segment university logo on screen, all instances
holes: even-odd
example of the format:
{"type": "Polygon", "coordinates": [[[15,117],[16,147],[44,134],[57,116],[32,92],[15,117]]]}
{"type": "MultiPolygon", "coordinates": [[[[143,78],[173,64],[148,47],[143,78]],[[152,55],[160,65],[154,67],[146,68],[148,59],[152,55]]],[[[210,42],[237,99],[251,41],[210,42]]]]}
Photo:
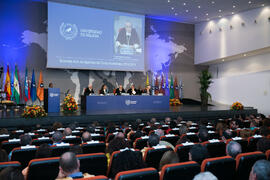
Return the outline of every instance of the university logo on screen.
{"type": "Polygon", "coordinates": [[[67,40],[71,40],[75,38],[78,34],[78,29],[76,25],[77,24],[65,23],[63,22],[60,26],[59,31],[62,37],[66,39],[67,40]]]}

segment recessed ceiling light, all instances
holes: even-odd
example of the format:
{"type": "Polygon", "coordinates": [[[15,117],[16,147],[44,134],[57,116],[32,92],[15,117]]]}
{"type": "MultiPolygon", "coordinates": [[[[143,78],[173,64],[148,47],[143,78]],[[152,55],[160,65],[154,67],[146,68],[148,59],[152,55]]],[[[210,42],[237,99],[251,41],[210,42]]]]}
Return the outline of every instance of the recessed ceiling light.
{"type": "Polygon", "coordinates": [[[199,8],[201,8],[200,4],[198,7],[199,8]]]}
{"type": "Polygon", "coordinates": [[[168,3],[170,3],[170,0],[168,0],[168,3]]]}
{"type": "Polygon", "coordinates": [[[183,5],[184,6],[187,4],[184,2],[183,5]]]}
{"type": "Polygon", "coordinates": [[[243,56],[246,56],[248,54],[243,54],[243,56]]]}
{"type": "Polygon", "coordinates": [[[222,59],[223,63],[225,60],[226,59],[222,59]]]}
{"type": "Polygon", "coordinates": [[[262,4],[263,8],[265,5],[266,4],[262,4]]]}
{"type": "Polygon", "coordinates": [[[231,13],[234,14],[234,12],[231,13]]]}
{"type": "Polygon", "coordinates": [[[196,16],[193,18],[197,19],[199,17],[196,16]]]}
{"type": "Polygon", "coordinates": [[[208,16],[210,14],[207,13],[204,15],[208,16]]]}
{"type": "Polygon", "coordinates": [[[186,10],[186,12],[189,12],[189,10],[186,10]]]}
{"type": "Polygon", "coordinates": [[[174,10],[174,7],[171,7],[172,10],[174,10]]]}
{"type": "Polygon", "coordinates": [[[233,9],[234,8],[237,6],[233,5],[233,9]]]}
{"type": "Polygon", "coordinates": [[[210,2],[213,4],[215,4],[215,1],[210,2]]]}
{"type": "Polygon", "coordinates": [[[223,16],[220,15],[217,17],[221,18],[223,16]]]}
{"type": "Polygon", "coordinates": [[[179,13],[175,13],[175,16],[179,15],[177,14],[179,13]]]}
{"type": "Polygon", "coordinates": [[[251,1],[247,2],[250,4],[251,4],[251,1]]]}
{"type": "Polygon", "coordinates": [[[223,11],[219,9],[219,12],[223,11]]]}

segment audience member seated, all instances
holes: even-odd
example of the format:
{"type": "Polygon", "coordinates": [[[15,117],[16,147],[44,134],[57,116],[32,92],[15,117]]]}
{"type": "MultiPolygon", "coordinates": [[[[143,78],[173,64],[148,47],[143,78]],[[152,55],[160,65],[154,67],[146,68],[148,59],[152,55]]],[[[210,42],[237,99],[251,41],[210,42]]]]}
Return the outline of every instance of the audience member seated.
{"type": "Polygon", "coordinates": [[[72,135],[72,131],[70,127],[68,127],[64,129],[63,134],[64,136],[68,136],[72,135]]]}
{"type": "Polygon", "coordinates": [[[0,131],[0,135],[7,134],[9,134],[7,129],[5,128],[1,128],[0,131]]]}
{"type": "Polygon", "coordinates": [[[118,156],[116,157],[114,162],[111,167],[112,175],[112,177],[116,177],[115,176],[118,172],[130,170],[145,168],[146,167],[142,159],[141,155],[131,150],[125,150],[121,152],[120,152],[118,156]]]}
{"type": "Polygon", "coordinates": [[[62,123],[58,122],[56,122],[54,123],[52,128],[54,128],[51,130],[56,131],[57,131],[58,128],[62,128],[63,127],[62,123]]]}
{"type": "Polygon", "coordinates": [[[22,173],[18,168],[14,167],[8,167],[4,169],[0,172],[0,179],[3,180],[24,180],[24,177],[22,173]]]}
{"type": "Polygon", "coordinates": [[[253,166],[251,171],[250,173],[249,180],[269,180],[270,178],[270,162],[266,160],[258,160],[253,166]]]}
{"type": "Polygon", "coordinates": [[[150,85],[147,85],[145,89],[144,88],[143,93],[145,93],[149,95],[152,95],[152,90],[150,85]]]}
{"type": "Polygon", "coordinates": [[[202,144],[196,144],[193,146],[192,147],[189,152],[189,160],[194,161],[195,161],[200,164],[201,164],[204,159],[208,158],[209,154],[208,156],[208,151],[206,147],[201,145],[202,144]]]}
{"type": "Polygon", "coordinates": [[[140,151],[142,152],[143,156],[145,156],[146,149],[149,148],[156,146],[159,144],[160,140],[159,136],[156,134],[151,134],[149,137],[148,141],[147,142],[147,146],[149,146],[144,148],[140,151]]]}
{"type": "MultiPolygon", "coordinates": [[[[174,148],[174,146],[170,143],[166,141],[161,141],[160,139],[159,144],[159,145],[163,145],[171,147],[173,150],[174,148]]],[[[159,138],[163,136],[164,136],[164,131],[162,129],[158,129],[155,131],[155,135],[156,133],[159,137],[159,138]]]]}
{"type": "Polygon", "coordinates": [[[116,95],[122,95],[120,94],[125,93],[125,90],[124,90],[122,85],[118,85],[120,86],[116,89],[115,94],[116,95]]]}
{"type": "Polygon", "coordinates": [[[198,136],[199,140],[201,143],[209,140],[209,136],[208,131],[206,128],[202,127],[199,129],[198,136]]]}
{"type": "Polygon", "coordinates": [[[109,93],[107,86],[105,84],[103,85],[102,86],[100,90],[99,91],[100,96],[101,95],[105,95],[109,93]]]}
{"type": "Polygon", "coordinates": [[[268,150],[270,149],[270,139],[266,138],[262,138],[258,140],[257,145],[257,150],[263,152],[264,153],[268,150]]]}
{"type": "Polygon", "coordinates": [[[167,135],[168,133],[169,135],[169,133],[172,129],[177,127],[177,125],[175,121],[170,121],[169,128],[165,131],[167,135]]]}
{"type": "Polygon", "coordinates": [[[88,142],[92,140],[91,134],[87,131],[83,133],[81,139],[82,139],[82,143],[84,143],[88,142]]]}
{"type": "Polygon", "coordinates": [[[268,137],[266,136],[270,135],[270,129],[268,128],[269,127],[264,126],[260,127],[260,135],[264,137],[268,137]]]}
{"type": "Polygon", "coordinates": [[[138,91],[132,83],[130,90],[129,88],[127,92],[127,93],[131,95],[138,95],[138,91]]]}
{"type": "Polygon", "coordinates": [[[224,142],[228,141],[227,140],[232,138],[232,132],[228,129],[227,129],[223,131],[222,136],[223,137],[221,137],[224,142]]]}
{"type": "Polygon", "coordinates": [[[257,122],[254,118],[252,121],[251,119],[250,125],[250,129],[253,130],[259,126],[259,122],[258,124],[257,122]]]}
{"type": "Polygon", "coordinates": [[[250,137],[252,136],[252,131],[248,129],[243,129],[245,130],[241,130],[240,133],[240,137],[244,139],[245,140],[246,140],[250,137]]]}
{"type": "Polygon", "coordinates": [[[217,177],[210,172],[206,171],[207,172],[202,172],[196,175],[193,179],[194,180],[218,180],[217,177]]]}
{"type": "Polygon", "coordinates": [[[238,128],[239,128],[239,120],[234,118],[230,121],[230,129],[235,130],[238,128]]]}
{"type": "Polygon", "coordinates": [[[81,154],[83,154],[83,151],[80,145],[74,145],[70,147],[69,152],[72,152],[76,154],[76,155],[81,154]]]}
{"type": "Polygon", "coordinates": [[[52,145],[56,145],[62,143],[63,138],[63,134],[59,131],[56,131],[53,135],[52,137],[53,143],[52,145]]]}
{"type": "Polygon", "coordinates": [[[226,153],[227,155],[232,157],[234,160],[238,154],[242,153],[242,149],[240,144],[238,142],[234,141],[231,141],[227,144],[226,149],[226,153]]]}
{"type": "Polygon", "coordinates": [[[57,179],[72,179],[81,178],[90,177],[93,176],[86,173],[84,175],[81,171],[80,173],[80,163],[75,154],[76,153],[71,152],[67,152],[62,155],[61,156],[59,162],[59,173],[57,179]]]}
{"type": "Polygon", "coordinates": [[[160,163],[159,170],[161,171],[163,166],[167,164],[178,163],[179,161],[179,159],[177,153],[176,153],[173,151],[168,151],[164,153],[160,161],[160,163]]]}
{"type": "MultiPolygon", "coordinates": [[[[32,141],[32,139],[30,135],[26,134],[22,135],[20,137],[20,145],[22,146],[26,146],[31,145],[32,141]]],[[[11,160],[12,152],[14,151],[11,151],[8,156],[8,159],[11,160]]]]}
{"type": "Polygon", "coordinates": [[[8,156],[5,150],[0,148],[0,162],[7,162],[8,160],[8,156]]]}

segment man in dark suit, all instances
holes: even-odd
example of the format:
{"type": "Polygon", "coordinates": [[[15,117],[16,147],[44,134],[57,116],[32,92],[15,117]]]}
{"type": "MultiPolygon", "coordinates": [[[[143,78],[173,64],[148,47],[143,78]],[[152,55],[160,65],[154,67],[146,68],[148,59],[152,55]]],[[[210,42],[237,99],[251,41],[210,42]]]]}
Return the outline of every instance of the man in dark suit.
{"type": "Polygon", "coordinates": [[[87,96],[91,94],[94,94],[94,89],[93,91],[92,85],[90,85],[86,88],[85,88],[84,92],[84,96],[87,96]]]}
{"type": "Polygon", "coordinates": [[[119,88],[116,89],[115,94],[116,95],[122,95],[120,94],[125,93],[125,90],[124,90],[122,85],[119,85],[119,88]]]}
{"type": "Polygon", "coordinates": [[[122,47],[123,45],[127,45],[133,47],[135,49],[139,48],[140,44],[140,41],[137,33],[135,29],[136,28],[133,28],[131,23],[130,22],[126,22],[125,25],[125,27],[120,29],[116,40],[116,46],[118,49],[122,47]]]}
{"type": "Polygon", "coordinates": [[[134,85],[131,85],[131,88],[126,92],[129,93],[131,95],[138,95],[138,93],[137,88],[136,90],[134,85]]]}
{"type": "Polygon", "coordinates": [[[152,95],[152,90],[150,85],[147,85],[146,89],[142,92],[149,95],[152,95]]]}

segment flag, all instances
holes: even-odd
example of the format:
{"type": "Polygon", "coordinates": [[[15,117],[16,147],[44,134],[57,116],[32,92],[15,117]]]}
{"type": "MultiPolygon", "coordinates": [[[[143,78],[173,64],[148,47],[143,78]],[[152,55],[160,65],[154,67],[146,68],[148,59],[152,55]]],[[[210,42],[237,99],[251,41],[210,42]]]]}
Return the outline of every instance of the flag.
{"type": "Polygon", "coordinates": [[[176,76],[175,77],[173,86],[174,88],[174,95],[176,99],[179,99],[179,93],[178,80],[176,76]]]}
{"type": "Polygon", "coordinates": [[[159,85],[158,76],[156,76],[155,83],[155,94],[157,95],[159,92],[159,85]]]}
{"type": "Polygon", "coordinates": [[[30,91],[28,77],[28,71],[26,67],[25,71],[25,75],[24,88],[24,97],[26,103],[30,98],[30,91]]]}
{"type": "Polygon", "coordinates": [[[41,102],[42,101],[44,100],[44,87],[43,80],[42,71],[40,71],[39,82],[37,89],[37,96],[41,102]]]}
{"type": "Polygon", "coordinates": [[[171,74],[170,88],[170,99],[174,99],[175,98],[174,93],[173,79],[172,75],[171,74]]]}
{"type": "Polygon", "coordinates": [[[36,86],[35,79],[35,75],[34,70],[33,68],[32,77],[31,85],[30,94],[32,102],[34,102],[37,98],[36,86]]]}
{"type": "Polygon", "coordinates": [[[165,89],[164,76],[162,72],[161,79],[160,88],[159,92],[163,94],[164,96],[165,94],[165,89]]]}
{"type": "Polygon", "coordinates": [[[23,95],[22,91],[22,87],[20,79],[20,75],[19,70],[17,67],[17,72],[19,85],[20,99],[20,101],[23,96],[22,93],[23,95]]]}
{"type": "Polygon", "coordinates": [[[10,79],[9,66],[7,65],[6,79],[5,80],[4,92],[6,92],[6,98],[7,100],[11,100],[11,94],[12,96],[11,91],[11,86],[10,79]]]}
{"type": "Polygon", "coordinates": [[[21,103],[20,102],[20,90],[19,85],[18,74],[17,65],[15,65],[14,80],[13,85],[14,83],[13,92],[14,100],[16,103],[17,104],[21,103]]]}
{"type": "Polygon", "coordinates": [[[149,76],[147,71],[147,75],[145,87],[146,86],[150,85],[149,84],[149,76]]]}
{"type": "Polygon", "coordinates": [[[167,72],[165,79],[166,80],[165,87],[165,95],[169,96],[170,94],[170,86],[168,81],[169,81],[168,73],[167,72]]]}

